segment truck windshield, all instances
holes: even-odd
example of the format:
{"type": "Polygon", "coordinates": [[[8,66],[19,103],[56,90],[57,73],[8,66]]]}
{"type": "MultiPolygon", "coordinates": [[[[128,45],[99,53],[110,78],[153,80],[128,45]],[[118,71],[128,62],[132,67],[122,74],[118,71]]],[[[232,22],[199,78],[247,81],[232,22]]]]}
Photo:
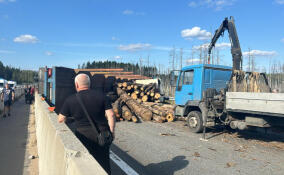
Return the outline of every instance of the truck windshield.
{"type": "Polygon", "coordinates": [[[0,83],[0,87],[3,87],[4,84],[2,83],[0,83]]]}
{"type": "Polygon", "coordinates": [[[194,71],[192,70],[191,70],[184,72],[183,86],[184,85],[191,85],[193,83],[193,79],[194,71]]]}
{"type": "Polygon", "coordinates": [[[9,87],[13,88],[14,84],[9,84],[9,87]]]}
{"type": "Polygon", "coordinates": [[[182,89],[182,85],[191,85],[193,83],[194,71],[195,70],[187,70],[189,71],[184,71],[180,73],[178,84],[177,90],[180,91],[182,89]]]}

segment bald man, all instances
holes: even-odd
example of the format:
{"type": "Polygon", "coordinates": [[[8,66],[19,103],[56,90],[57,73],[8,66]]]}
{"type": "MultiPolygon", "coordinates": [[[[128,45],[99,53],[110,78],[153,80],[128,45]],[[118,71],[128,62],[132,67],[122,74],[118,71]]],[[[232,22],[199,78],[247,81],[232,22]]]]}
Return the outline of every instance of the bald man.
{"type": "MultiPolygon", "coordinates": [[[[110,174],[109,146],[105,146],[103,147],[97,144],[97,136],[94,132],[88,119],[85,115],[83,110],[78,101],[75,93],[65,100],[57,120],[61,123],[65,121],[67,117],[73,117],[75,121],[75,126],[76,128],[75,133],[78,138],[85,146],[89,151],[92,156],[98,161],[108,174],[110,174]]],[[[77,93],[81,98],[84,105],[89,115],[96,126],[100,132],[105,131],[110,131],[114,138],[115,126],[115,119],[110,100],[100,91],[96,90],[90,90],[90,79],[88,75],[84,74],[78,74],[75,78],[75,86],[77,93]]]]}

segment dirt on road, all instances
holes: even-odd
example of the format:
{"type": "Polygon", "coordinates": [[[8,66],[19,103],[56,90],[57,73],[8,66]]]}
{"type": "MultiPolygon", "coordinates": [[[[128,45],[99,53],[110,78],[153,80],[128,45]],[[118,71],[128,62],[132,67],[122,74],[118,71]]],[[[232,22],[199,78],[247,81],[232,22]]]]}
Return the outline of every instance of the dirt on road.
{"type": "Polygon", "coordinates": [[[207,134],[208,141],[200,141],[201,134],[191,133],[188,129],[185,122],[177,121],[178,122],[160,124],[151,122],[145,122],[136,124],[128,122],[121,122],[117,123],[116,138],[113,149],[124,160],[141,174],[163,174],[167,175],[178,174],[176,175],[185,174],[217,174],[221,175],[234,174],[275,174],[284,175],[284,144],[283,140],[272,140],[251,134],[235,132],[232,133],[221,130],[209,130],[207,134]]]}
{"type": "Polygon", "coordinates": [[[35,118],[34,105],[31,105],[30,107],[30,111],[28,129],[28,143],[26,146],[26,154],[29,155],[29,161],[27,167],[27,171],[28,171],[30,175],[37,175],[39,174],[38,167],[38,159],[37,144],[36,133],[35,122],[35,118]]]}
{"type": "Polygon", "coordinates": [[[22,174],[26,175],[31,174],[38,174],[37,165],[37,159],[29,159],[29,155],[37,155],[36,150],[35,132],[34,123],[34,110],[32,105],[25,104],[24,98],[20,98],[12,105],[11,116],[4,118],[0,117],[0,138],[1,142],[0,147],[0,174],[7,175],[22,174]]]}

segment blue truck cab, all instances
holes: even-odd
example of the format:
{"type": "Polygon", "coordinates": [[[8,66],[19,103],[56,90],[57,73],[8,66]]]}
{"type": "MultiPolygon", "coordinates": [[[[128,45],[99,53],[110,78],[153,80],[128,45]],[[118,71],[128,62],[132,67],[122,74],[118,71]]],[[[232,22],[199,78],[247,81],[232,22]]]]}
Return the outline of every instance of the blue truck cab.
{"type": "Polygon", "coordinates": [[[199,105],[203,97],[202,98],[203,91],[209,88],[217,89],[215,90],[220,91],[220,89],[226,88],[227,84],[230,80],[232,71],[232,67],[218,65],[204,64],[197,65],[193,65],[184,67],[180,71],[176,81],[175,100],[176,107],[175,110],[175,115],[180,116],[187,116],[191,110],[195,110],[202,111],[199,109],[199,105]]]}

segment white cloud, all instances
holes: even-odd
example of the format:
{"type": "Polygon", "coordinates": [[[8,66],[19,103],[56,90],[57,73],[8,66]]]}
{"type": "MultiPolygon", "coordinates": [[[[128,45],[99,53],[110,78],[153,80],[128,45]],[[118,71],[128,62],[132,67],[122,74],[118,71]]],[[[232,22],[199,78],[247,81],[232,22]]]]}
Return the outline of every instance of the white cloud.
{"type": "MultiPolygon", "coordinates": [[[[232,46],[231,45],[230,43],[226,43],[222,42],[224,43],[219,43],[215,44],[215,48],[220,49],[225,49],[232,46]]],[[[204,49],[208,49],[209,45],[209,43],[206,43],[204,44],[196,46],[193,46],[194,51],[195,50],[199,50],[200,48],[204,49]]]]}
{"type": "Polygon", "coordinates": [[[24,34],[26,35],[21,35],[15,38],[14,37],[14,42],[23,43],[37,43],[39,41],[36,36],[28,35],[30,34],[24,34]]]}
{"type": "Polygon", "coordinates": [[[282,5],[284,4],[284,0],[275,0],[275,3],[282,5]]]}
{"type": "Polygon", "coordinates": [[[184,38],[188,39],[192,39],[197,38],[199,40],[206,40],[211,39],[211,33],[205,30],[201,30],[201,28],[199,27],[194,27],[190,29],[185,29],[181,31],[181,36],[184,38]]]}
{"type": "Polygon", "coordinates": [[[215,46],[215,48],[224,49],[230,47],[231,47],[231,43],[217,43],[215,46]]]}
{"type": "Polygon", "coordinates": [[[209,45],[210,44],[206,43],[205,44],[194,46],[193,47],[194,50],[198,50],[202,48],[203,49],[207,49],[209,45]]]}
{"type": "Polygon", "coordinates": [[[122,59],[122,57],[120,56],[114,56],[114,59],[122,59]]]}
{"type": "Polygon", "coordinates": [[[196,2],[192,1],[188,4],[190,7],[197,7],[198,6],[196,2]]]}
{"type": "Polygon", "coordinates": [[[187,58],[186,63],[197,63],[198,62],[199,64],[200,60],[201,59],[195,58],[193,59],[188,59],[187,58]]]}
{"type": "Polygon", "coordinates": [[[50,56],[54,55],[54,53],[49,51],[47,51],[44,53],[48,56],[50,56]]]}
{"type": "Polygon", "coordinates": [[[127,15],[141,15],[141,16],[145,15],[145,12],[136,12],[132,10],[126,9],[128,10],[124,10],[122,13],[122,14],[127,15]]]}
{"type": "Polygon", "coordinates": [[[131,10],[124,10],[122,13],[125,15],[131,15],[135,13],[131,10]]]}
{"type": "Polygon", "coordinates": [[[277,52],[275,51],[266,51],[256,50],[252,50],[249,52],[243,52],[243,56],[244,56],[248,57],[249,55],[258,57],[262,57],[273,56],[277,55],[277,52]]]}
{"type": "Polygon", "coordinates": [[[284,37],[281,41],[284,43],[284,37]]]}
{"type": "MultiPolygon", "coordinates": [[[[231,6],[235,3],[236,0],[195,0],[197,1],[192,1],[188,4],[190,8],[191,7],[203,7],[212,8],[218,11],[223,9],[224,7],[231,6]]],[[[282,0],[277,0],[280,1],[282,0]]]]}
{"type": "Polygon", "coordinates": [[[152,44],[144,43],[135,43],[137,44],[122,45],[119,46],[118,49],[124,51],[132,51],[130,52],[136,51],[150,49],[151,45],[152,44]]]}
{"type": "Polygon", "coordinates": [[[114,40],[119,40],[119,38],[113,36],[111,39],[114,40]]]}

